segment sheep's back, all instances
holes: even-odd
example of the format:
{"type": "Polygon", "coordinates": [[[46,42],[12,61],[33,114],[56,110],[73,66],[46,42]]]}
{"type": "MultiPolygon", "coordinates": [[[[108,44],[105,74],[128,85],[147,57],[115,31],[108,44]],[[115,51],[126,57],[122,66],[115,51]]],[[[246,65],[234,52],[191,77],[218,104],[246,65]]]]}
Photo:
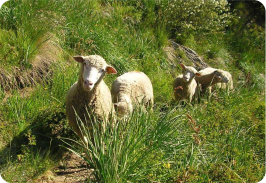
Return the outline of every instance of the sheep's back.
{"type": "Polygon", "coordinates": [[[135,102],[147,102],[151,100],[153,100],[153,89],[152,84],[150,80],[147,75],[141,72],[133,71],[135,72],[129,72],[122,75],[117,78],[113,83],[111,92],[114,97],[115,103],[117,99],[119,94],[121,93],[130,95],[131,99],[135,102]]]}
{"type": "Polygon", "coordinates": [[[213,73],[216,69],[209,67],[206,68],[199,71],[199,72],[201,75],[201,77],[195,77],[195,80],[199,83],[200,83],[203,88],[204,86],[204,88],[209,86],[212,83],[213,79],[213,75],[214,77],[213,73]]]}

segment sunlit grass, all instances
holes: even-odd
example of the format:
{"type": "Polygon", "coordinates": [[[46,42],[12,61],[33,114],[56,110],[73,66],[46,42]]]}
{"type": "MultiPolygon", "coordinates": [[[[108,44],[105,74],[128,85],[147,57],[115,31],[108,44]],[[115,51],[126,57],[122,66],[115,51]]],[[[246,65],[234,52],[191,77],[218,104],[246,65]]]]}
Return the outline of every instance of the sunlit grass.
{"type": "MultiPolygon", "coordinates": [[[[177,131],[179,124],[178,124],[180,116],[181,115],[175,116],[171,110],[160,116],[156,113],[149,113],[143,112],[139,109],[135,109],[130,117],[125,119],[119,120],[112,126],[112,120],[106,122],[107,124],[105,131],[100,130],[98,123],[102,123],[97,121],[92,123],[92,130],[90,130],[79,120],[79,125],[84,135],[88,140],[88,146],[85,142],[75,141],[73,146],[73,140],[69,139],[64,140],[70,151],[72,151],[85,159],[85,160],[94,170],[93,174],[96,182],[124,182],[129,180],[135,182],[143,179],[148,170],[142,169],[140,168],[150,161],[149,159],[150,155],[154,154],[158,151],[164,151],[163,144],[170,143],[176,147],[176,150],[182,146],[181,144],[177,144],[177,131]]],[[[150,168],[155,167],[152,164],[150,168]]]]}
{"type": "Polygon", "coordinates": [[[229,45],[230,35],[202,37],[190,36],[186,38],[186,46],[190,47],[204,57],[210,66],[228,69],[232,72],[235,87],[232,92],[221,91],[213,92],[210,98],[203,96],[200,102],[180,107],[173,100],[172,84],[173,74],[180,74],[180,69],[173,67],[183,58],[177,58],[174,64],[168,61],[163,50],[163,46],[168,46],[168,39],[171,33],[167,32],[165,26],[158,21],[154,22],[157,18],[155,12],[155,2],[145,1],[112,2],[108,1],[49,1],[45,0],[29,1],[13,0],[6,4],[8,9],[0,9],[0,42],[3,48],[0,52],[1,67],[12,70],[11,66],[28,67],[25,62],[33,60],[47,33],[53,33],[58,40],[57,44],[64,50],[57,56],[58,60],[52,65],[51,78],[47,78],[42,82],[24,89],[16,88],[8,92],[0,88],[0,173],[8,182],[29,182],[47,170],[57,166],[60,159],[63,146],[83,157],[94,171],[93,179],[87,181],[110,182],[258,182],[264,176],[265,148],[265,98],[264,93],[265,81],[261,75],[264,67],[260,62],[264,56],[259,49],[247,48],[245,44],[249,39],[229,45]],[[130,118],[117,121],[114,126],[108,124],[105,132],[99,130],[98,125],[94,125],[93,132],[80,125],[90,143],[87,148],[71,131],[65,115],[65,98],[68,90],[78,77],[79,65],[72,60],[72,56],[98,54],[103,56],[107,62],[116,68],[119,74],[103,78],[109,87],[116,77],[128,71],[137,70],[145,72],[150,78],[153,84],[155,103],[153,113],[145,113],[136,109],[130,118]],[[236,53],[232,47],[249,51],[236,53]],[[64,137],[65,143],[58,139],[64,137]]]}

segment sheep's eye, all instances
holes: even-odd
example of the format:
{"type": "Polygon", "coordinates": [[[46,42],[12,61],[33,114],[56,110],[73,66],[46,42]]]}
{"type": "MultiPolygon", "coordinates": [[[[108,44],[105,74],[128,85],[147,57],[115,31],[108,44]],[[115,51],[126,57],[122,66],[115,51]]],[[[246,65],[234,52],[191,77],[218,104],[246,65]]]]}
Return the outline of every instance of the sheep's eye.
{"type": "Polygon", "coordinates": [[[83,65],[86,66],[86,62],[83,62],[83,65]]]}
{"type": "Polygon", "coordinates": [[[102,69],[99,69],[99,72],[104,72],[106,70],[102,69]]]}

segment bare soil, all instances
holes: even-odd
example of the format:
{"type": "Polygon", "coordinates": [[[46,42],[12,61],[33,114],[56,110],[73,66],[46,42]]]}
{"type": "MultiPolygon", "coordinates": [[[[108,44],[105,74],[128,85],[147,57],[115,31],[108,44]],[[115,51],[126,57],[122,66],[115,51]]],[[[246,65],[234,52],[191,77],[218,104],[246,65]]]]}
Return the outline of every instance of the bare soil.
{"type": "MultiPolygon", "coordinates": [[[[15,88],[25,88],[25,87],[34,85],[37,83],[43,82],[44,80],[48,78],[52,75],[50,67],[53,63],[57,62],[62,54],[61,55],[62,51],[61,49],[56,42],[56,38],[53,37],[49,35],[51,38],[48,40],[42,43],[40,49],[39,47],[38,52],[35,57],[31,60],[28,62],[30,63],[32,68],[26,68],[22,66],[19,67],[15,66],[12,68],[12,72],[8,72],[8,71],[0,67],[0,85],[3,89],[7,91],[12,89],[15,88]]],[[[41,39],[40,42],[42,41],[41,39]]]]}
{"type": "Polygon", "coordinates": [[[47,171],[42,175],[35,180],[34,182],[39,183],[80,183],[84,182],[89,178],[87,177],[91,178],[91,174],[93,170],[89,168],[87,163],[84,160],[73,153],[67,153],[64,158],[63,158],[59,164],[59,166],[47,171]]]}

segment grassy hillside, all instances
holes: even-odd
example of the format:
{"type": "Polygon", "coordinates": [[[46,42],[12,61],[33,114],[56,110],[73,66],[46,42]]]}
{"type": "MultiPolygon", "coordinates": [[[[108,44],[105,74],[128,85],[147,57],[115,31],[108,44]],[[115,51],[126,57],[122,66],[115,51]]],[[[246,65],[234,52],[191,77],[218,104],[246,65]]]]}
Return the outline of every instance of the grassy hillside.
{"type": "Polygon", "coordinates": [[[265,174],[265,55],[264,22],[260,20],[264,8],[260,3],[248,2],[207,1],[184,2],[178,1],[110,1],[106,0],[96,1],[52,1],[42,0],[32,1],[10,0],[0,8],[0,103],[0,175],[9,182],[38,182],[40,176],[47,176],[46,171],[51,171],[50,182],[57,179],[57,167],[63,166],[64,154],[71,149],[81,156],[84,151],[77,143],[79,140],[67,124],[65,112],[65,96],[71,85],[77,80],[79,68],[71,56],[99,54],[118,71],[117,75],[107,75],[104,79],[109,88],[116,77],[128,71],[137,70],[145,72],[153,83],[155,104],[153,113],[143,113],[136,108],[130,119],[118,122],[116,126],[104,135],[95,130],[95,138],[96,144],[94,149],[87,149],[85,153],[92,151],[92,159],[87,161],[89,165],[88,181],[103,182],[258,182],[265,174]],[[171,52],[176,58],[170,60],[165,51],[171,46],[170,39],[195,50],[209,66],[224,69],[232,73],[234,82],[234,91],[217,91],[209,97],[203,96],[200,102],[183,106],[178,105],[173,99],[172,83],[175,76],[181,73],[180,61],[189,65],[193,64],[183,51],[177,49],[171,52]],[[107,146],[99,142],[104,142],[107,146]]]}

